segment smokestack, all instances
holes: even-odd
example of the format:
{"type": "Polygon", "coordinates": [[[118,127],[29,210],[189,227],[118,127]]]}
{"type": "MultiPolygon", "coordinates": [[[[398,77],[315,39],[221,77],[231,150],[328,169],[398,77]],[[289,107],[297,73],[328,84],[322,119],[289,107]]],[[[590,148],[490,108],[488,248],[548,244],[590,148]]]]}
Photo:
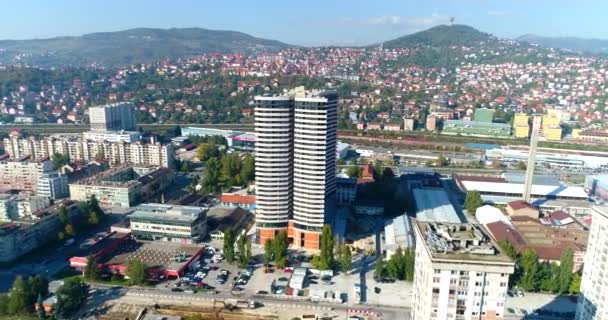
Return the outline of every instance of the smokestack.
{"type": "Polygon", "coordinates": [[[534,172],[535,164],[536,151],[538,142],[538,138],[542,120],[542,115],[533,115],[532,131],[530,136],[529,157],[528,159],[525,177],[525,182],[523,194],[523,201],[530,203],[532,185],[534,172]]]}

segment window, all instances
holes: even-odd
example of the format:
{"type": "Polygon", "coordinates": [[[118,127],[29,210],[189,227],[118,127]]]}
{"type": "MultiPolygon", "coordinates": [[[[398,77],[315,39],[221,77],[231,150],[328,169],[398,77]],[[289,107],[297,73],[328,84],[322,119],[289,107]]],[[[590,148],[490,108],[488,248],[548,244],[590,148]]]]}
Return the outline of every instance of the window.
{"type": "Polygon", "coordinates": [[[434,294],[438,294],[440,291],[440,289],[438,288],[433,288],[433,292],[434,294]]]}
{"type": "Polygon", "coordinates": [[[506,287],[507,285],[507,283],[505,282],[501,282],[500,285],[500,287],[506,287]]]}

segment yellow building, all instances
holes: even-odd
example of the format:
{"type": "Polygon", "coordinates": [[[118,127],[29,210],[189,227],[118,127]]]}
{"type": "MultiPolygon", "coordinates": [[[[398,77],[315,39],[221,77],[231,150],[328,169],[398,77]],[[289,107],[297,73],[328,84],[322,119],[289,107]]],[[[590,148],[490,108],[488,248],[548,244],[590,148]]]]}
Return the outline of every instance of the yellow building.
{"type": "Polygon", "coordinates": [[[516,138],[527,138],[529,134],[529,117],[527,114],[523,113],[519,113],[514,115],[513,130],[516,138]]]}
{"type": "Polygon", "coordinates": [[[562,134],[562,129],[560,125],[561,121],[561,110],[550,109],[547,110],[547,114],[543,116],[542,125],[544,136],[547,140],[552,141],[560,141],[562,134]]]}
{"type": "Polygon", "coordinates": [[[544,127],[543,130],[545,138],[549,141],[559,141],[561,140],[562,132],[562,128],[558,125],[559,126],[544,127]]]}

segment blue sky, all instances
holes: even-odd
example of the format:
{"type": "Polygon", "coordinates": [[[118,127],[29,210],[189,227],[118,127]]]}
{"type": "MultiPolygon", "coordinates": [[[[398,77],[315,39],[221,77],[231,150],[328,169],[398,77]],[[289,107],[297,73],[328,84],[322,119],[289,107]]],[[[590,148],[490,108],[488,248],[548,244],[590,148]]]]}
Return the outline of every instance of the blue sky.
{"type": "Polygon", "coordinates": [[[3,0],[1,6],[0,39],[44,38],[65,35],[79,35],[92,32],[121,30],[137,27],[198,27],[241,31],[260,37],[275,39],[289,43],[303,45],[358,45],[375,43],[429,28],[435,25],[448,23],[450,17],[455,17],[455,23],[470,25],[478,29],[498,36],[511,38],[528,33],[550,36],[568,36],[608,38],[608,23],[605,16],[608,11],[608,1],[604,0],[407,0],[216,0],[103,0],[3,0]]]}

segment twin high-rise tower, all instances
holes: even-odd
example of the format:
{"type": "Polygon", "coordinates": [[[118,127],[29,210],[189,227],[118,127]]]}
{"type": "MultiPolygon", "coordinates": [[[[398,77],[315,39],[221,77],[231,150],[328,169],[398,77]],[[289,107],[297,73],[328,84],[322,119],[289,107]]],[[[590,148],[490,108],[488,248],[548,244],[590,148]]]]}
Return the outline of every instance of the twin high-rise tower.
{"type": "Polygon", "coordinates": [[[273,238],[282,230],[286,230],[294,248],[318,249],[320,244],[320,236],[323,225],[332,220],[335,209],[335,168],[337,135],[337,95],[335,91],[307,91],[301,86],[282,95],[268,96],[259,96],[255,98],[256,158],[256,226],[260,243],[273,238]]]}

